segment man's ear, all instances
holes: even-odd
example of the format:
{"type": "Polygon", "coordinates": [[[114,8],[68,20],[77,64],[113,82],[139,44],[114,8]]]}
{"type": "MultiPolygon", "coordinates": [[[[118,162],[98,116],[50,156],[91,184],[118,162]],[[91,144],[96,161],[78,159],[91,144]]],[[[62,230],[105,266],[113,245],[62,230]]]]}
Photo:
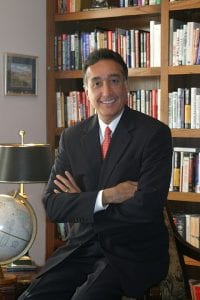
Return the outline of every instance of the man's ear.
{"type": "Polygon", "coordinates": [[[87,87],[84,87],[85,93],[88,100],[89,100],[88,94],[88,90],[87,87]]]}

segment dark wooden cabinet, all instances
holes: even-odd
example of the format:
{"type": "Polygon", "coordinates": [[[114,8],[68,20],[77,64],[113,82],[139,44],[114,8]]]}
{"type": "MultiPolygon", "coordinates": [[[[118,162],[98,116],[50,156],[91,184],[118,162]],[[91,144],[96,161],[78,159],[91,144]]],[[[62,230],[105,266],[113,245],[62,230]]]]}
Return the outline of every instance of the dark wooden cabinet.
{"type": "Polygon", "coordinates": [[[16,280],[14,283],[10,284],[5,284],[0,285],[0,300],[17,300],[20,295],[27,289],[30,284],[30,283],[38,271],[36,270],[37,271],[32,271],[14,272],[10,273],[10,272],[4,274],[13,274],[16,276],[16,280]]]}

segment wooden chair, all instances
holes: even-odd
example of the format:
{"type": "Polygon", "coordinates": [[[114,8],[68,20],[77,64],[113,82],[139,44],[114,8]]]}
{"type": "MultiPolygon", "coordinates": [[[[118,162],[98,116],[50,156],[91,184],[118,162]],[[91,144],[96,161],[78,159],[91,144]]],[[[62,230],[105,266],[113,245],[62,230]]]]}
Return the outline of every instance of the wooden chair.
{"type": "MultiPolygon", "coordinates": [[[[184,259],[184,256],[187,256],[193,259],[200,261],[200,249],[194,247],[190,244],[184,240],[178,232],[173,220],[172,216],[168,207],[164,208],[164,214],[165,220],[169,233],[169,248],[170,262],[168,274],[166,278],[156,286],[151,287],[145,294],[142,299],[135,299],[138,300],[154,300],[158,299],[167,300],[185,300],[191,299],[190,289],[189,284],[189,280],[184,259]]],[[[122,300],[135,300],[132,298],[122,297],[122,300]]]]}

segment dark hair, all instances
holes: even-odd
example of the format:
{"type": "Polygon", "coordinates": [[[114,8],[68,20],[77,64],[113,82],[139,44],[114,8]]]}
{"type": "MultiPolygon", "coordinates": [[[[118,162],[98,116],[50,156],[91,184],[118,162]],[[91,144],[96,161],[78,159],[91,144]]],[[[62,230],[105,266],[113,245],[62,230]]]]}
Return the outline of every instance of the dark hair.
{"type": "Polygon", "coordinates": [[[105,48],[100,48],[102,49],[98,49],[91,52],[87,58],[84,63],[83,70],[83,79],[85,84],[85,77],[88,67],[98,62],[98,61],[106,59],[115,61],[116,62],[121,65],[126,81],[128,77],[128,70],[127,66],[124,61],[121,55],[118,53],[112,50],[105,48]]]}

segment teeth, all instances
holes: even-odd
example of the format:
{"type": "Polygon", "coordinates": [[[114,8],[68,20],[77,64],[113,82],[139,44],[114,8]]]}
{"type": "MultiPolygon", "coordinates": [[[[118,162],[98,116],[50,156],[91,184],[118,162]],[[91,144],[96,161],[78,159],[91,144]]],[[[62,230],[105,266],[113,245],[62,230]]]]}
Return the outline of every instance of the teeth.
{"type": "Polygon", "coordinates": [[[113,103],[114,101],[114,99],[111,100],[103,101],[102,102],[102,103],[107,104],[113,103]]]}

